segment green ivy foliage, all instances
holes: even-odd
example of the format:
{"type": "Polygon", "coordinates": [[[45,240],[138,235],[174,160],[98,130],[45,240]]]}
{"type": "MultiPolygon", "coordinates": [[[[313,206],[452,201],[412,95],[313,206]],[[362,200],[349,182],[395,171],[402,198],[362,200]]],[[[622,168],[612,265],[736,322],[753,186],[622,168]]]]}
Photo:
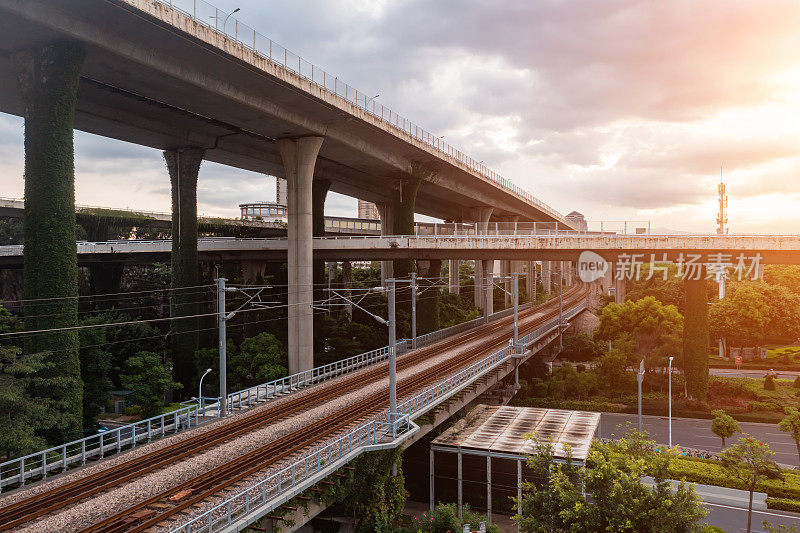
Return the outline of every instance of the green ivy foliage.
{"type": "Polygon", "coordinates": [[[26,336],[25,353],[48,352],[39,373],[44,381],[57,380],[57,386],[41,388],[32,383],[29,390],[33,397],[52,402],[51,407],[59,414],[57,424],[46,432],[46,438],[52,443],[72,440],[81,437],[82,419],[82,395],[77,331],[61,329],[77,325],[78,268],[75,242],[73,122],[80,73],[86,52],[77,45],[62,42],[47,45],[31,53],[23,70],[23,96],[25,107],[25,153],[24,272],[25,326],[27,330],[60,329],[50,333],[26,336]]]}
{"type": "Polygon", "coordinates": [[[710,342],[708,318],[708,306],[707,285],[705,280],[685,280],[685,313],[683,345],[684,371],[688,396],[696,400],[706,400],[709,379],[708,372],[709,346],[710,342]]]}

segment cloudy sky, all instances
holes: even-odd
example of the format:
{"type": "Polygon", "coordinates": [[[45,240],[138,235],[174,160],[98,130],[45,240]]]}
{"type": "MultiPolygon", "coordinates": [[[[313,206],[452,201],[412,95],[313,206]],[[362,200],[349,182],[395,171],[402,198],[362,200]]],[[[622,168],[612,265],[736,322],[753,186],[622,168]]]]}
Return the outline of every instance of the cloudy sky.
{"type": "MultiPolygon", "coordinates": [[[[501,172],[563,213],[576,209],[592,220],[650,220],[654,226],[686,231],[714,231],[716,210],[716,189],[722,165],[730,199],[729,215],[731,232],[800,232],[800,90],[800,4],[794,0],[536,0],[370,0],[299,0],[291,2],[263,2],[255,0],[215,0],[216,6],[227,11],[240,7],[238,19],[368,94],[380,94],[379,101],[501,172]]],[[[169,211],[167,172],[157,151],[76,132],[76,184],[80,204],[169,211]]],[[[273,179],[205,162],[200,177],[199,210],[205,214],[236,216],[238,202],[274,198],[273,179]]],[[[0,196],[22,197],[22,121],[0,114],[0,196]]],[[[329,214],[354,215],[355,200],[333,194],[325,208],[329,214]]]]}

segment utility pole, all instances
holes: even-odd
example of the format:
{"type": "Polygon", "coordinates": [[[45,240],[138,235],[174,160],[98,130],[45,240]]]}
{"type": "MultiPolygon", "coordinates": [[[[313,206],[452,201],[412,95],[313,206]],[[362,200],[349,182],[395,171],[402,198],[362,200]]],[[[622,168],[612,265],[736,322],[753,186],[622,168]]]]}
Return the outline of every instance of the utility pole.
{"type": "Polygon", "coordinates": [[[388,319],[387,324],[389,327],[389,379],[390,397],[389,422],[394,424],[397,408],[396,385],[396,301],[395,279],[387,279],[388,307],[388,319]]]}
{"type": "Polygon", "coordinates": [[[512,275],[513,280],[512,287],[513,292],[514,320],[514,349],[517,350],[519,340],[518,317],[518,311],[519,295],[518,286],[519,274],[515,272],[512,275]]]}
{"type": "Polygon", "coordinates": [[[226,336],[226,324],[227,320],[226,311],[226,298],[225,294],[226,288],[226,278],[221,277],[217,279],[217,293],[219,340],[218,350],[219,352],[219,414],[220,418],[225,418],[227,414],[227,385],[226,336]]]}

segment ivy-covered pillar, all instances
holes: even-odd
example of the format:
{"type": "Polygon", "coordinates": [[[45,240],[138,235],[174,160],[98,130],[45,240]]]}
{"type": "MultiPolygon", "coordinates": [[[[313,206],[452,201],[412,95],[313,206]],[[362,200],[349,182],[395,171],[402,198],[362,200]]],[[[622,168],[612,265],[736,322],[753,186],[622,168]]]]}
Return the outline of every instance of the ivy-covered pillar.
{"type": "Polygon", "coordinates": [[[684,280],[685,302],[684,334],[683,343],[684,372],[688,397],[697,400],[705,400],[707,394],[709,375],[708,366],[710,339],[708,324],[708,303],[707,286],[704,275],[700,275],[698,279],[688,279],[684,280]]]}
{"type": "Polygon", "coordinates": [[[292,374],[313,368],[314,338],[313,315],[313,221],[312,208],[313,200],[312,187],[314,170],[318,154],[323,142],[323,137],[314,136],[295,139],[281,139],[277,141],[284,167],[288,185],[288,240],[287,263],[288,301],[288,355],[289,373],[292,374]]]}
{"type": "Polygon", "coordinates": [[[195,353],[199,348],[200,319],[195,316],[203,312],[195,291],[186,288],[199,286],[197,199],[197,186],[199,170],[205,153],[205,149],[193,147],[163,151],[171,183],[172,217],[171,285],[170,315],[172,319],[170,336],[174,379],[188,387],[196,376],[195,353]]]}
{"type": "MultiPolygon", "coordinates": [[[[393,205],[393,235],[415,235],[414,216],[415,202],[417,193],[422,180],[422,170],[417,167],[412,167],[411,177],[399,178],[399,185],[393,205]]],[[[394,259],[393,266],[393,274],[396,279],[407,279],[414,268],[414,262],[411,258],[394,259]]]]}
{"type": "MultiPolygon", "coordinates": [[[[24,106],[25,207],[23,220],[24,248],[24,306],[26,330],[70,328],[78,324],[78,297],[75,205],[73,124],[81,70],[86,53],[79,45],[59,41],[17,55],[24,106]]],[[[64,442],[79,438],[82,434],[82,388],[78,350],[79,345],[77,330],[62,330],[49,333],[25,336],[25,351],[29,353],[47,352],[46,361],[53,367],[42,371],[29,392],[33,396],[53,401],[54,424],[44,435],[51,442],[64,442]]]]}

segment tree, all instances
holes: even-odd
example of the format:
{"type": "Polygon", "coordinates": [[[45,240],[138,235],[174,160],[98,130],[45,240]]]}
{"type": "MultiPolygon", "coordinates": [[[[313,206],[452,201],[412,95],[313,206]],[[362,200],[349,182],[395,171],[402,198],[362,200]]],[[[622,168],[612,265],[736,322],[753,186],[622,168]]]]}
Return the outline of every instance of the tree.
{"type": "Polygon", "coordinates": [[[788,407],[784,410],[787,416],[779,423],[779,429],[783,432],[789,433],[793,440],[795,441],[798,454],[800,458],[800,411],[794,407],[788,407]]]}
{"type": "Polygon", "coordinates": [[[555,464],[553,445],[534,440],[534,454],[528,457],[527,463],[540,482],[524,482],[522,500],[514,499],[517,513],[513,518],[525,532],[610,531],[618,532],[703,531],[704,527],[698,522],[705,516],[692,486],[681,483],[674,491],[666,476],[672,454],[654,450],[654,443],[645,439],[645,434],[632,432],[615,443],[592,442],[584,469],[568,460],[566,464],[555,464]],[[645,474],[654,477],[654,486],[648,487],[641,479],[645,474]]]}
{"type": "Polygon", "coordinates": [[[53,363],[45,363],[43,354],[22,354],[20,348],[0,346],[0,456],[12,457],[26,454],[45,447],[47,443],[45,439],[37,435],[38,431],[51,426],[55,423],[54,416],[47,400],[28,397],[27,388],[37,379],[36,375],[47,365],[53,363]]]}
{"type": "Polygon", "coordinates": [[[627,371],[627,365],[626,356],[620,353],[611,352],[602,356],[598,361],[596,369],[599,383],[606,389],[607,393],[614,394],[623,394],[632,390],[634,382],[634,378],[633,374],[627,371]]]}
{"type": "Polygon", "coordinates": [[[600,323],[595,332],[595,339],[604,342],[626,339],[630,341],[633,349],[629,364],[638,363],[642,358],[663,357],[677,353],[680,349],[684,320],[674,305],[665,305],[652,296],[649,296],[635,301],[627,300],[621,305],[610,303],[602,308],[600,315],[600,323]]]}
{"type": "Polygon", "coordinates": [[[142,407],[144,417],[155,416],[165,405],[163,398],[166,390],[180,388],[181,384],[172,381],[171,370],[163,364],[159,355],[155,353],[143,351],[126,360],[122,381],[124,387],[133,391],[133,402],[142,407]]]}
{"type": "Polygon", "coordinates": [[[731,346],[754,346],[759,344],[763,341],[767,326],[770,320],[770,309],[757,289],[750,283],[731,283],[724,298],[713,303],[708,310],[708,319],[711,338],[725,338],[731,346]]]}
{"type": "Polygon", "coordinates": [[[574,335],[569,335],[565,337],[563,350],[561,356],[564,359],[572,361],[590,361],[595,359],[602,355],[603,351],[598,342],[593,339],[591,335],[584,333],[579,333],[574,335]]]}
{"type": "Polygon", "coordinates": [[[764,383],[764,390],[771,391],[777,390],[776,389],[775,380],[773,376],[768,374],[765,378],[764,383]]]}
{"type": "Polygon", "coordinates": [[[728,475],[743,482],[749,491],[748,519],[747,532],[751,532],[752,505],[753,495],[758,482],[767,479],[780,479],[782,475],[781,470],[771,457],[775,454],[768,445],[745,433],[740,439],[738,443],[722,451],[720,457],[723,467],[728,475]]]}
{"type": "Polygon", "coordinates": [[[232,385],[236,388],[248,387],[274,380],[287,375],[287,354],[283,344],[278,341],[275,336],[269,333],[263,332],[253,337],[246,339],[242,342],[238,351],[230,355],[228,359],[232,385]]]}
{"type": "Polygon", "coordinates": [[[726,438],[730,438],[734,433],[742,431],[737,421],[721,409],[720,409],[710,411],[713,417],[711,425],[712,432],[722,440],[722,446],[724,449],[726,438]]]}

